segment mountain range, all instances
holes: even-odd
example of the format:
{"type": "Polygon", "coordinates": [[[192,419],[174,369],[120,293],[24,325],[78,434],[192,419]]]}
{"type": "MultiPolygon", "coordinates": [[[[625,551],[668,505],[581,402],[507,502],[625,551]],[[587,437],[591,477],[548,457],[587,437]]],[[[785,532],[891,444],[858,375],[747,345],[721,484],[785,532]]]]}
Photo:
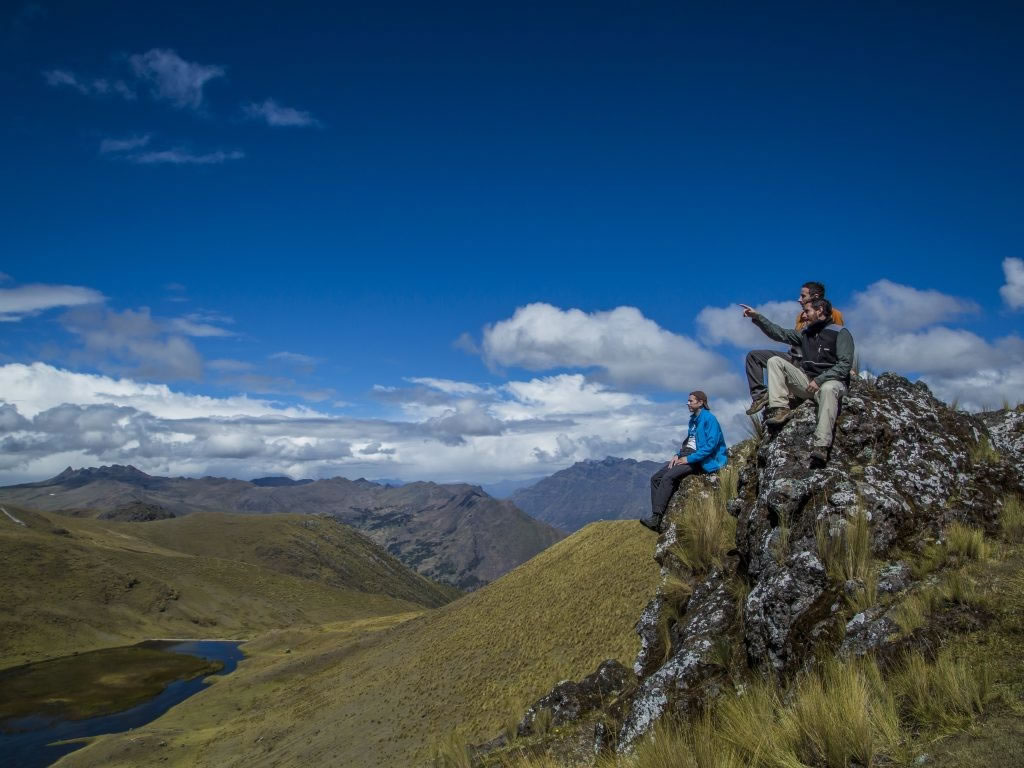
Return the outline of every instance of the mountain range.
{"type": "Polygon", "coordinates": [[[111,516],[127,520],[150,520],[199,512],[223,512],[245,514],[293,513],[326,515],[356,528],[407,565],[431,579],[463,589],[473,589],[495,579],[564,537],[564,533],[523,513],[513,502],[495,500],[476,485],[416,482],[393,488],[361,479],[334,478],[307,482],[267,477],[254,482],[224,478],[168,478],[149,475],[131,466],[116,465],[76,470],[69,468],[49,480],[0,488],[0,501],[44,512],[58,512],[86,517],[111,516]]]}
{"type": "Polygon", "coordinates": [[[637,518],[650,513],[650,476],[663,465],[659,462],[608,457],[602,460],[584,460],[543,479],[529,487],[516,490],[509,500],[532,517],[569,532],[575,531],[593,521],[637,518]]]}

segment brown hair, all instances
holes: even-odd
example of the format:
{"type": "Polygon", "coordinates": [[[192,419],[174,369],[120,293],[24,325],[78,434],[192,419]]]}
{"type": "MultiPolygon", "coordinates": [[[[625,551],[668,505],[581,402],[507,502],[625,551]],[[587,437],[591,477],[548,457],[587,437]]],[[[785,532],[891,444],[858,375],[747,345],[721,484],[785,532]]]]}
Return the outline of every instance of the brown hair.
{"type": "Polygon", "coordinates": [[[804,283],[802,287],[807,289],[810,297],[825,298],[825,287],[823,283],[815,281],[809,281],[804,283]]]}
{"type": "Polygon", "coordinates": [[[705,392],[698,390],[690,392],[689,394],[697,399],[702,405],[705,409],[710,410],[707,396],[705,392]]]}
{"type": "Polygon", "coordinates": [[[807,302],[807,306],[811,307],[816,310],[823,312],[825,318],[829,323],[833,323],[833,309],[830,301],[823,298],[814,298],[807,302]]]}

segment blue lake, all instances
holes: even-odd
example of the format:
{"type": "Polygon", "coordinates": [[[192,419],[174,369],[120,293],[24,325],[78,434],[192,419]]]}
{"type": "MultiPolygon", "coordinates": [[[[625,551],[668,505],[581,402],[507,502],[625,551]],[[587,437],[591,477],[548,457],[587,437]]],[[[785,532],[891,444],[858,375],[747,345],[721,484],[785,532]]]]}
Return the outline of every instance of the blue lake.
{"type": "MultiPolygon", "coordinates": [[[[50,765],[64,755],[84,746],[81,742],[55,745],[51,742],[124,731],[141,726],[159,717],[171,708],[209,685],[201,676],[188,680],[179,680],[171,683],[160,693],[146,702],[117,713],[81,720],[56,720],[40,717],[29,717],[9,720],[4,723],[5,730],[0,732],[0,768],[42,768],[50,765]]],[[[184,641],[159,644],[160,649],[222,662],[224,667],[216,674],[221,675],[231,673],[244,656],[239,647],[241,643],[226,641],[184,641]]]]}

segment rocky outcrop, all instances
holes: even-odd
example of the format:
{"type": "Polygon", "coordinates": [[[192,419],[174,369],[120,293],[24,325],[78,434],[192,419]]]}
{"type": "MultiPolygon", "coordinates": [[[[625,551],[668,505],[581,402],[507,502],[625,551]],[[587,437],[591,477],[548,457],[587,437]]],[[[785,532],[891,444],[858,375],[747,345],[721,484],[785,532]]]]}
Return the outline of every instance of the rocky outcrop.
{"type": "Polygon", "coordinates": [[[838,537],[860,511],[870,520],[870,548],[882,562],[895,546],[912,552],[955,520],[994,530],[1004,494],[1012,487],[1014,471],[1010,462],[990,463],[973,458],[982,435],[973,416],[952,410],[932,396],[926,386],[889,373],[872,383],[856,381],[844,401],[829,462],[821,469],[809,468],[808,450],[815,423],[814,404],[806,403],[780,433],[760,446],[756,464],[746,467],[740,479],[740,510],[737,543],[752,589],[744,605],[745,643],[751,663],[768,666],[785,675],[806,664],[811,647],[825,633],[844,604],[830,587],[815,538],[820,525],[833,538],[838,537]]]}
{"type": "Polygon", "coordinates": [[[1024,470],[1022,466],[1024,462],[1024,405],[1019,405],[1014,409],[1007,408],[997,411],[978,413],[979,420],[984,424],[988,432],[989,438],[994,448],[1006,457],[1012,466],[1018,470],[1018,478],[1020,485],[1024,489],[1024,470]]]}
{"type": "Polygon", "coordinates": [[[616,750],[627,753],[666,714],[689,716],[732,687],[732,680],[753,671],[788,679],[824,654],[890,653],[907,643],[892,615],[903,599],[921,585],[905,558],[941,540],[949,525],[958,522],[994,533],[1005,497],[1020,490],[1022,470],[1021,410],[977,416],[953,410],[935,398],[924,384],[887,373],[873,381],[855,380],[841,408],[830,458],[824,467],[812,467],[809,456],[816,417],[813,402],[801,405],[784,428],[731,454],[734,471],[738,468],[737,493],[726,506],[736,520],[735,550],[721,552],[712,563],[692,569],[680,553],[681,522],[685,501],[716,493],[719,478],[687,478],[670,504],[666,528],[654,545],[654,556],[662,568],[662,582],[636,624],[642,645],[633,667],[637,685],[620,696],[611,714],[618,725],[616,750]],[[865,573],[847,573],[833,546],[847,554],[859,534],[865,573]],[[854,599],[867,594],[867,580],[884,599],[854,599]]]}
{"type": "Polygon", "coordinates": [[[174,513],[157,504],[153,504],[142,501],[132,501],[117,506],[113,509],[103,512],[99,515],[98,519],[123,521],[124,522],[148,522],[158,520],[174,518],[174,513]]]}

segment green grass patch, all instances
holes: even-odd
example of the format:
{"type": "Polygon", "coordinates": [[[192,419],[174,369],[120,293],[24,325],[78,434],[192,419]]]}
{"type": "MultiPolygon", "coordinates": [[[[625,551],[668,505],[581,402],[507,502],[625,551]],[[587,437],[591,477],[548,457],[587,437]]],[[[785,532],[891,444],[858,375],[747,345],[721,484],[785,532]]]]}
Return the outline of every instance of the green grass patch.
{"type": "Polygon", "coordinates": [[[715,493],[707,497],[693,496],[686,500],[683,512],[677,524],[677,541],[672,550],[680,561],[698,575],[706,573],[712,568],[721,564],[724,554],[735,546],[736,520],[727,512],[726,503],[736,492],[737,471],[731,467],[720,473],[720,484],[715,493]]]}
{"type": "Polygon", "coordinates": [[[1003,538],[1009,542],[1017,544],[1024,543],[1024,502],[1019,494],[1014,494],[1006,497],[1000,512],[1000,526],[1003,538]]]}
{"type": "Polygon", "coordinates": [[[973,665],[962,659],[954,659],[948,651],[943,651],[934,663],[928,663],[919,652],[908,657],[893,680],[893,686],[913,721],[918,725],[936,730],[964,728],[975,715],[983,713],[993,694],[990,674],[986,665],[973,665]]]}
{"type": "Polygon", "coordinates": [[[995,464],[1001,462],[1003,458],[1001,453],[993,446],[987,435],[982,435],[977,442],[973,444],[969,452],[969,456],[972,463],[980,463],[995,464]]]}

